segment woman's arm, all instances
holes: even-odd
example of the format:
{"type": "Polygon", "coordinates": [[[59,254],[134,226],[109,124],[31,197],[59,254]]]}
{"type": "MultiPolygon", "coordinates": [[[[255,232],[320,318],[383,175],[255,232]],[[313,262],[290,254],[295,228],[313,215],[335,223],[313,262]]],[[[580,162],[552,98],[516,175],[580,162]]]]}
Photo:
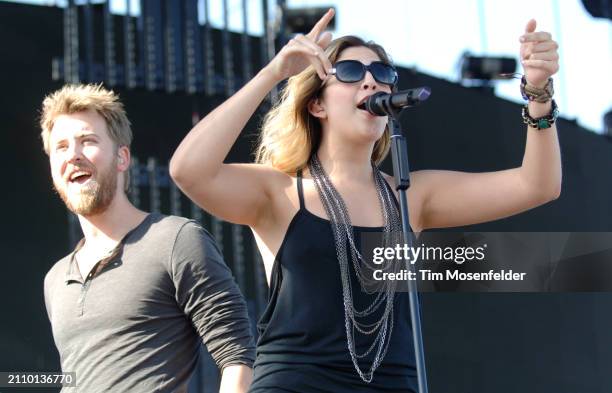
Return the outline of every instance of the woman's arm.
{"type": "MultiPolygon", "coordinates": [[[[419,195],[423,196],[420,221],[423,228],[436,228],[467,225],[503,218],[532,208],[557,198],[560,194],[562,174],[560,152],[556,126],[553,124],[549,129],[538,130],[528,126],[525,152],[521,167],[501,171],[482,173],[470,173],[450,171],[417,171],[412,174],[413,186],[419,188],[419,195]]],[[[535,32],[536,22],[532,20],[528,23],[525,33],[521,38],[521,55],[527,83],[542,89],[550,76],[557,72],[558,68],[557,44],[553,41],[549,33],[535,32]]],[[[528,107],[530,115],[534,118],[545,116],[551,112],[551,102],[541,103],[530,101],[528,107]]]]}
{"type": "Polygon", "coordinates": [[[243,224],[253,224],[256,220],[257,214],[267,201],[265,180],[272,170],[260,166],[241,164],[224,164],[223,162],[245,125],[265,96],[278,81],[265,67],[239,91],[197,123],[179,145],[170,162],[170,174],[180,189],[197,204],[206,210],[226,220],[243,224]]]}
{"type": "Polygon", "coordinates": [[[323,50],[331,40],[331,34],[321,34],[333,16],[333,11],[329,10],[321,19],[309,34],[292,39],[277,55],[274,59],[240,90],[200,121],[188,134],[176,150],[170,162],[170,174],[181,190],[196,203],[211,213],[228,221],[252,226],[256,225],[264,208],[269,204],[271,196],[275,193],[274,184],[280,184],[286,175],[269,167],[251,164],[223,164],[224,160],[245,125],[263,99],[276,84],[285,79],[300,72],[309,65],[313,65],[321,78],[325,78],[327,70],[332,68],[323,50]]]}

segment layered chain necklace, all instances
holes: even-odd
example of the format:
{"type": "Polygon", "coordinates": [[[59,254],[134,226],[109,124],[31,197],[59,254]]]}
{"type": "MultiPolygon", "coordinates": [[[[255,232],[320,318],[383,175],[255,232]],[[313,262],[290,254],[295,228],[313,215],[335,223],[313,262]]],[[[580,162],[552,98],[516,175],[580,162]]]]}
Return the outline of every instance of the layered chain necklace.
{"type": "MultiPolygon", "coordinates": [[[[372,381],[374,372],[382,362],[388,348],[393,327],[393,309],[394,295],[397,284],[395,280],[386,280],[381,283],[376,283],[374,291],[372,289],[374,268],[384,270],[394,269],[393,263],[386,266],[375,266],[366,262],[356,246],[353,229],[346,205],[323,168],[316,154],[309,160],[309,170],[325,210],[329,218],[334,236],[337,256],[340,268],[345,316],[345,325],[349,352],[356,371],[364,382],[368,383],[372,381]],[[375,294],[371,303],[360,311],[354,305],[350,273],[349,254],[361,290],[369,294],[375,294]],[[357,353],[355,342],[355,331],[367,336],[374,336],[370,347],[362,353],[357,353]],[[375,348],[375,354],[370,369],[366,372],[359,367],[359,360],[369,355],[375,348]],[[380,309],[384,305],[380,318],[374,322],[366,323],[361,321],[380,309]]],[[[393,200],[393,196],[378,168],[372,163],[374,181],[384,221],[382,241],[384,247],[393,247],[398,242],[402,229],[398,210],[393,200]]]]}

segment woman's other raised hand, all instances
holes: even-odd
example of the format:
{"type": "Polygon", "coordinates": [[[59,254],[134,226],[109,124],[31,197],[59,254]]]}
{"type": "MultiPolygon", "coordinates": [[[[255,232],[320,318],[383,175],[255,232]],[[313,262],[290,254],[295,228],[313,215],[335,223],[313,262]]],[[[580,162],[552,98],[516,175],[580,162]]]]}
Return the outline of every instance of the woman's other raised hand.
{"type": "Polygon", "coordinates": [[[271,61],[267,67],[279,82],[301,72],[310,65],[312,65],[321,79],[325,79],[332,66],[324,52],[332,40],[332,34],[324,31],[334,16],[334,9],[329,9],[307,35],[298,34],[287,43],[271,61]]]}

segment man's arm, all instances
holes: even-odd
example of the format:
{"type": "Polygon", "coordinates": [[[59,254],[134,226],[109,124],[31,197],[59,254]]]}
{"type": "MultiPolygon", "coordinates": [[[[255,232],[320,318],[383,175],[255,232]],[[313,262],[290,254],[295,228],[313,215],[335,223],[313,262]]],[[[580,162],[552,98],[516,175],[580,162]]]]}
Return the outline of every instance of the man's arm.
{"type": "Polygon", "coordinates": [[[53,276],[54,272],[52,268],[45,276],[43,284],[43,288],[44,298],[45,307],[49,321],[51,321],[52,317],[52,310],[51,303],[52,305],[51,296],[51,288],[54,280],[53,276]]]}
{"type": "Polygon", "coordinates": [[[230,365],[224,368],[221,375],[221,381],[219,393],[245,393],[247,392],[252,381],[253,372],[250,366],[239,364],[234,365],[230,365]]]}
{"type": "Polygon", "coordinates": [[[201,227],[193,222],[188,222],[180,229],[172,251],[172,274],[176,289],[176,298],[179,305],[184,311],[201,337],[209,352],[222,372],[221,392],[246,392],[252,377],[252,366],[255,356],[254,344],[245,301],[232,276],[231,272],[223,260],[221,253],[211,236],[201,227]]]}

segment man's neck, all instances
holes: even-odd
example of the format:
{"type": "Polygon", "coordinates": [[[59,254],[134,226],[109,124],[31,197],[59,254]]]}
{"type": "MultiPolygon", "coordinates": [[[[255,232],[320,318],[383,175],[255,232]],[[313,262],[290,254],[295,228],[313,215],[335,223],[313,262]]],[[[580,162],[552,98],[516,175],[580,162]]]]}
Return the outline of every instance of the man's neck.
{"type": "Polygon", "coordinates": [[[147,214],[132,205],[123,193],[118,193],[105,211],[99,214],[91,216],[78,216],[85,239],[85,247],[92,249],[108,250],[114,248],[128,232],[137,226],[143,221],[147,214]]]}

